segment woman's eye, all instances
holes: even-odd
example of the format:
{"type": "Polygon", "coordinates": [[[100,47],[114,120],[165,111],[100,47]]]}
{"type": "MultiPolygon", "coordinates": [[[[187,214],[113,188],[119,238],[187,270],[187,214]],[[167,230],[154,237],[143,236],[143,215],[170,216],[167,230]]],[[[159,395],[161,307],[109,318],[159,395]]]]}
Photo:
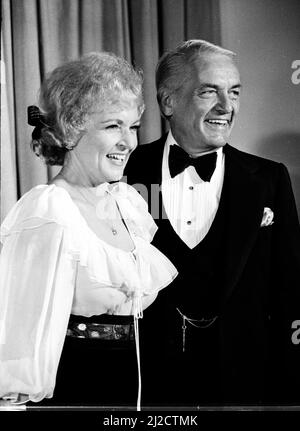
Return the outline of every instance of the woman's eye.
{"type": "Polygon", "coordinates": [[[113,124],[106,126],[105,129],[110,130],[114,129],[118,129],[120,126],[117,124],[113,124]]]}
{"type": "Polygon", "coordinates": [[[136,126],[132,126],[130,129],[135,132],[136,132],[140,129],[140,125],[134,125],[136,126]]]}

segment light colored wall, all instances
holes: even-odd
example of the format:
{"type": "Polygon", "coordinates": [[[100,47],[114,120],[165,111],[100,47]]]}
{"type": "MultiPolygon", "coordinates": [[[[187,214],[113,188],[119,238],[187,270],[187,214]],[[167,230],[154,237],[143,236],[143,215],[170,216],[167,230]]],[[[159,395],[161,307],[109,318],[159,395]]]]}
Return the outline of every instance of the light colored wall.
{"type": "Polygon", "coordinates": [[[300,66],[300,0],[221,0],[221,26],[222,46],[235,51],[238,55],[243,87],[240,113],[229,143],[238,148],[265,157],[285,163],[289,170],[291,177],[299,214],[300,216],[300,83],[294,85],[291,78],[293,73],[300,82],[300,74],[291,68],[293,61],[298,60],[300,66]]]}

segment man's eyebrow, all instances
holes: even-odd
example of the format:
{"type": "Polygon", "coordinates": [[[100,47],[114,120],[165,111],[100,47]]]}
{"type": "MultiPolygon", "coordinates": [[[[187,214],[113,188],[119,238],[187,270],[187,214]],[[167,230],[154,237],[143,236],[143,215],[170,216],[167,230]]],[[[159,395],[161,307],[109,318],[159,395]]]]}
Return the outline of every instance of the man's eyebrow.
{"type": "Polygon", "coordinates": [[[230,88],[233,89],[241,89],[242,87],[242,86],[239,82],[239,84],[234,85],[230,88]]]}
{"type": "MultiPolygon", "coordinates": [[[[202,84],[201,84],[197,90],[202,90],[206,88],[213,88],[217,90],[221,87],[217,85],[212,83],[204,83],[202,84]]],[[[236,84],[229,88],[234,89],[239,89],[243,86],[240,83],[238,84],[236,84]]]]}

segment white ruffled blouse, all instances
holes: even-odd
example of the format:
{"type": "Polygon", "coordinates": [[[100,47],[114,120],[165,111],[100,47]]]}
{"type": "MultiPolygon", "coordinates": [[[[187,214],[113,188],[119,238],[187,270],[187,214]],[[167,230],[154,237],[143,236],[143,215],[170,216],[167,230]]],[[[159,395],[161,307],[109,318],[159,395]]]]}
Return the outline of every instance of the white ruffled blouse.
{"type": "Polygon", "coordinates": [[[11,210],[1,226],[1,240],[3,244],[0,259],[0,397],[16,398],[18,394],[27,394],[30,400],[37,402],[53,396],[57,370],[70,314],[89,316],[107,313],[140,317],[144,309],[153,302],[159,290],[167,286],[177,275],[176,268],[160,251],[150,244],[157,227],[147,209],[147,204],[135,189],[125,183],[107,184],[99,185],[96,191],[105,209],[106,197],[114,196],[134,244],[134,250],[128,252],[110,245],[98,237],[91,229],[66,190],[53,184],[36,186],[22,197],[11,210]]]}

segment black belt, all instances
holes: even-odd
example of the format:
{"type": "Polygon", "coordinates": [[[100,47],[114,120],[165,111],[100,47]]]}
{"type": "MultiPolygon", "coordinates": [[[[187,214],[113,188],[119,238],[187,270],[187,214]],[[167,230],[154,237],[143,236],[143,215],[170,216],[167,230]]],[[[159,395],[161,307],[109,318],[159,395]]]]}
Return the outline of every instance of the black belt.
{"type": "Polygon", "coordinates": [[[109,315],[93,316],[89,318],[82,316],[71,315],[70,318],[67,331],[67,336],[77,338],[81,338],[97,340],[104,340],[108,341],[112,340],[117,341],[134,341],[134,328],[132,316],[119,316],[109,315]]]}

